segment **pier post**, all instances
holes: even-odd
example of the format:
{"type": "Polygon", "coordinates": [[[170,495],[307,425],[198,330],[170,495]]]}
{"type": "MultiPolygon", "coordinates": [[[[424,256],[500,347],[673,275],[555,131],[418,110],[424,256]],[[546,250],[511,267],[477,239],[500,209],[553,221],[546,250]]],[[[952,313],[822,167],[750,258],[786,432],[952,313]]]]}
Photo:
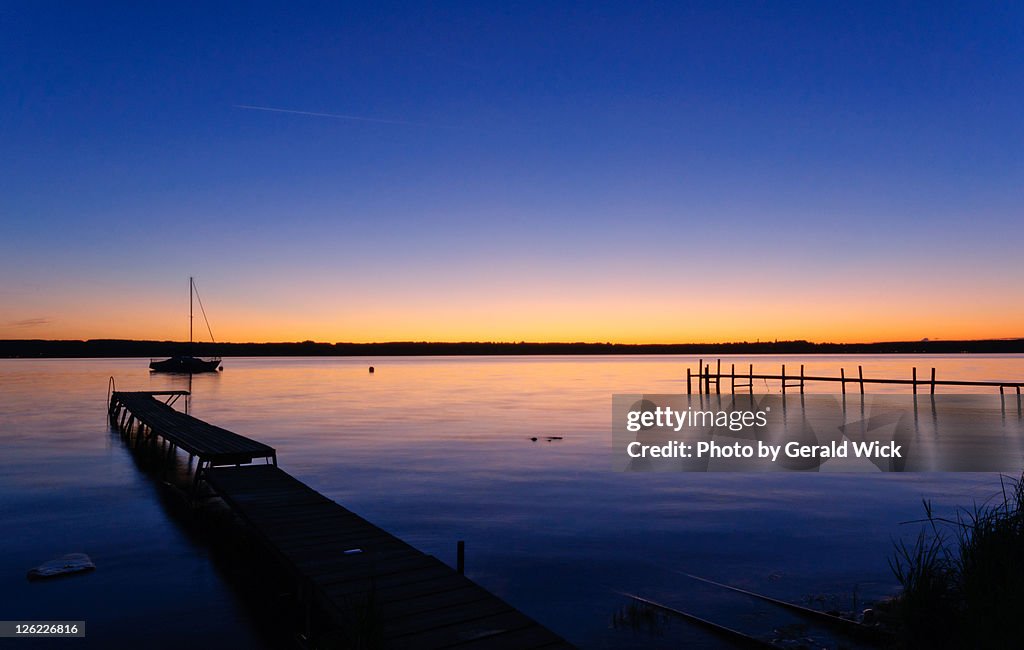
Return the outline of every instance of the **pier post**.
{"type": "Polygon", "coordinates": [[[753,387],[753,365],[749,363],[749,389],[751,396],[754,392],[753,387]]]}
{"type": "Polygon", "coordinates": [[[800,369],[800,391],[801,395],[804,394],[804,364],[801,364],[800,369]]]}
{"type": "Polygon", "coordinates": [[[721,393],[720,387],[721,371],[721,360],[718,358],[716,368],[716,395],[721,393]]]}
{"type": "Polygon", "coordinates": [[[781,391],[784,396],[786,392],[786,381],[785,364],[782,364],[781,371],[781,391]]]}
{"type": "Polygon", "coordinates": [[[701,357],[698,361],[698,376],[697,381],[698,393],[702,395],[703,367],[703,360],[701,357]]]}
{"type": "Polygon", "coordinates": [[[864,395],[864,388],[863,373],[862,366],[858,366],[858,374],[859,378],[860,390],[861,395],[864,395]]]}
{"type": "Polygon", "coordinates": [[[912,372],[912,386],[913,394],[916,395],[917,393],[917,371],[916,367],[913,367],[912,372]]]}
{"type": "Polygon", "coordinates": [[[460,575],[464,575],[465,571],[465,543],[462,539],[457,542],[457,570],[460,575]]]}
{"type": "Polygon", "coordinates": [[[731,390],[732,394],[735,394],[735,365],[734,362],[731,366],[731,370],[730,374],[731,380],[731,390]]]}
{"type": "Polygon", "coordinates": [[[935,377],[936,371],[934,367],[931,370],[931,377],[930,392],[933,396],[935,393],[935,377]]]}
{"type": "Polygon", "coordinates": [[[841,368],[840,372],[841,376],[841,391],[844,396],[846,393],[845,385],[846,381],[845,376],[845,368],[841,368]]]}
{"type": "Polygon", "coordinates": [[[688,366],[687,369],[687,395],[690,395],[692,391],[691,374],[691,370],[688,366]]]}

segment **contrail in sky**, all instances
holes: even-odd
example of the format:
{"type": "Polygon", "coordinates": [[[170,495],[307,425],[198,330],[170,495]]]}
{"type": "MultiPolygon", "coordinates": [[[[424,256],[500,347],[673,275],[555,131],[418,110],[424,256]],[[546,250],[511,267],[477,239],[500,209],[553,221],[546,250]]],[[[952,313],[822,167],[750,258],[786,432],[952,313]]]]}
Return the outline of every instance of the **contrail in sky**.
{"type": "Polygon", "coordinates": [[[344,120],[388,124],[423,127],[435,127],[438,125],[432,125],[414,122],[366,117],[352,115],[295,110],[271,107],[248,105],[233,105],[235,108],[280,113],[329,118],[344,120]]]}

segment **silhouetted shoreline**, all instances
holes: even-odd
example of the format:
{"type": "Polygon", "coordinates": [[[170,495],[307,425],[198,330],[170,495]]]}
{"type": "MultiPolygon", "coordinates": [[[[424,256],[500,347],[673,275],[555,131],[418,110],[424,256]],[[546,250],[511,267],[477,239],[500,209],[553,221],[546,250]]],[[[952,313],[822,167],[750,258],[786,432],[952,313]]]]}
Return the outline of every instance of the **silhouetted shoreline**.
{"type": "Polygon", "coordinates": [[[1018,339],[857,343],[818,343],[803,341],[661,344],[487,342],[427,342],[335,343],[302,342],[280,343],[197,343],[103,339],[85,340],[0,340],[0,358],[94,358],[117,357],[164,357],[182,354],[234,357],[291,356],[450,356],[537,355],[609,355],[732,354],[763,355],[792,354],[869,354],[986,353],[1024,353],[1024,338],[1018,339]]]}

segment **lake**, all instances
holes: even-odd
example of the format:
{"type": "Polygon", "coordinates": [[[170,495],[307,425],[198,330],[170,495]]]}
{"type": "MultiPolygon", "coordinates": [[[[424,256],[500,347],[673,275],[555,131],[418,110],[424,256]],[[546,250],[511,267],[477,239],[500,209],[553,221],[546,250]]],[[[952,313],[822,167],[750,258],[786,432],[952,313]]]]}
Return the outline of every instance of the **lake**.
{"type": "MultiPolygon", "coordinates": [[[[715,642],[703,632],[678,623],[639,629],[612,622],[628,601],[623,592],[636,593],[759,633],[773,625],[775,611],[686,578],[691,573],[786,599],[842,609],[896,592],[888,563],[894,540],[915,538],[923,512],[920,500],[931,499],[940,513],[994,497],[1001,488],[997,474],[620,473],[611,471],[611,394],[684,392],[687,365],[696,368],[696,358],[678,356],[537,357],[225,358],[223,372],[191,378],[152,374],[143,359],[0,360],[0,518],[5,532],[0,567],[0,619],[85,619],[87,634],[75,647],[178,647],[201,640],[239,647],[276,648],[281,639],[202,540],[180,523],[164,504],[155,480],[140,470],[104,415],[109,375],[121,390],[192,389],[191,414],[277,447],[281,468],[371,521],[454,566],[457,540],[466,540],[466,575],[578,645],[589,648],[674,647],[715,642]],[[70,552],[88,552],[98,567],[90,574],[48,582],[27,582],[24,574],[32,566],[70,552]]],[[[1004,380],[1024,378],[1024,355],[722,357],[723,363],[772,373],[805,365],[807,374],[837,375],[863,364],[865,376],[909,378],[912,365],[922,378],[935,366],[939,379],[1004,380]]],[[[873,392],[907,392],[907,387],[868,386],[873,392]]],[[[837,385],[810,384],[808,391],[836,391],[837,385]]],[[[758,391],[778,392],[774,382],[758,391]]]]}

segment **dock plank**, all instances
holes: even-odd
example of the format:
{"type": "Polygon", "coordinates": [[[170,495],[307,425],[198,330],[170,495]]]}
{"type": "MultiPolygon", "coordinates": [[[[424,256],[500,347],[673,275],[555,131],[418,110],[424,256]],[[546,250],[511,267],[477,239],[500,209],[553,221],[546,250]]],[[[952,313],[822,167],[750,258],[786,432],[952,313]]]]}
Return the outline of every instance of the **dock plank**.
{"type": "Polygon", "coordinates": [[[508,632],[501,634],[462,643],[451,645],[444,647],[460,650],[568,650],[574,647],[566,641],[554,635],[536,623],[534,626],[508,632]]]}
{"type": "Polygon", "coordinates": [[[372,607],[386,648],[438,648],[470,643],[474,648],[539,647],[571,647],[566,641],[435,558],[425,554],[318,493],[277,467],[265,465],[211,468],[207,473],[207,482],[293,574],[314,587],[318,604],[342,625],[358,618],[366,607],[372,607]],[[362,552],[346,555],[342,551],[358,547],[362,552]]]}
{"type": "Polygon", "coordinates": [[[447,607],[436,607],[431,600],[425,599],[426,607],[421,611],[410,610],[402,612],[401,618],[392,619],[384,638],[390,638],[428,631],[484,617],[508,613],[514,610],[502,601],[491,598],[484,598],[462,603],[457,603],[447,607]]]}
{"type": "Polygon", "coordinates": [[[126,409],[132,418],[148,427],[156,434],[185,451],[198,457],[201,462],[208,462],[214,465],[221,464],[248,463],[259,458],[276,459],[276,450],[268,445],[208,423],[176,410],[172,407],[155,399],[154,393],[115,391],[111,398],[111,412],[115,407],[126,409]]]}
{"type": "MultiPolygon", "coordinates": [[[[459,621],[451,624],[433,628],[425,631],[400,635],[390,639],[404,647],[423,647],[438,648],[470,641],[481,640],[490,637],[498,637],[506,633],[537,626],[537,624],[518,612],[512,611],[459,621]]],[[[387,638],[387,630],[384,637],[387,638]]]]}

